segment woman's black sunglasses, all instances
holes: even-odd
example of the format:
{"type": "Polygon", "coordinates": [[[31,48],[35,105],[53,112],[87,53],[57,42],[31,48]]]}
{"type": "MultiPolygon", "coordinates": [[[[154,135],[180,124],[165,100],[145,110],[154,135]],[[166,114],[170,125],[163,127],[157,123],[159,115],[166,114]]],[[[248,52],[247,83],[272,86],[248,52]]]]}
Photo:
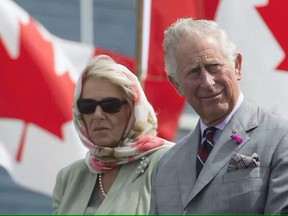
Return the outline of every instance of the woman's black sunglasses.
{"type": "Polygon", "coordinates": [[[121,100],[117,98],[105,98],[100,101],[97,101],[93,99],[87,98],[79,98],[77,101],[77,105],[78,109],[81,114],[90,114],[94,113],[97,106],[99,105],[104,112],[109,113],[116,113],[120,111],[123,104],[125,104],[128,102],[125,100],[121,100]]]}

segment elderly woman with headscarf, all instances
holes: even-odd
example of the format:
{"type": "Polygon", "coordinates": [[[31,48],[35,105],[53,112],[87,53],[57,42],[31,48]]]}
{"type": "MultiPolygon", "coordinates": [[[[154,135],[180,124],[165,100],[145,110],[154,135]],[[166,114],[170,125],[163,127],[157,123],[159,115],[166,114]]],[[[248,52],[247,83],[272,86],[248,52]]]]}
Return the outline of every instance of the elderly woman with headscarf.
{"type": "Polygon", "coordinates": [[[90,60],[80,76],[75,88],[73,112],[74,124],[82,142],[89,150],[85,158],[75,162],[61,170],[58,174],[53,194],[53,206],[54,214],[147,214],[150,206],[151,176],[154,167],[160,158],[173,144],[157,136],[157,119],[154,111],[147,99],[136,76],[124,66],[117,63],[107,55],[99,55],[90,60]]]}

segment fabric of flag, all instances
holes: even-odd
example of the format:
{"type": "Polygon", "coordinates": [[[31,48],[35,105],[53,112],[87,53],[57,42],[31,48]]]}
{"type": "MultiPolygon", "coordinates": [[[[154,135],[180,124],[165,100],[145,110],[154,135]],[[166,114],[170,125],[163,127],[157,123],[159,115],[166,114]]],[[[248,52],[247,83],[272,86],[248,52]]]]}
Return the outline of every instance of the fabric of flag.
{"type": "Polygon", "coordinates": [[[288,59],[287,61],[288,45],[287,41],[288,33],[288,28],[286,28],[288,20],[287,7],[288,9],[288,1],[284,0],[255,0],[251,1],[233,0],[222,0],[218,7],[215,18],[219,25],[225,29],[236,44],[243,57],[242,64],[242,78],[240,81],[240,85],[245,97],[250,100],[270,111],[281,115],[285,118],[288,118],[288,103],[286,90],[288,81],[288,59]]]}
{"type": "Polygon", "coordinates": [[[173,0],[153,0],[149,1],[145,1],[150,9],[148,30],[148,36],[147,66],[144,68],[146,72],[146,77],[144,85],[147,96],[155,108],[159,115],[159,123],[162,127],[159,130],[159,135],[168,139],[173,139],[178,123],[179,115],[182,109],[184,101],[177,95],[168,82],[165,76],[163,68],[164,63],[163,56],[163,51],[161,46],[163,39],[163,33],[164,29],[179,17],[186,17],[214,19],[222,27],[227,31],[231,38],[236,44],[243,56],[242,69],[243,76],[240,82],[241,88],[246,98],[253,101],[268,110],[288,118],[288,102],[285,98],[286,92],[287,75],[288,65],[286,55],[286,51],[288,47],[286,40],[288,33],[288,29],[285,28],[288,18],[286,11],[288,2],[284,0],[256,0],[252,1],[232,0],[182,0],[181,3],[173,0]]]}
{"type": "MultiPolygon", "coordinates": [[[[81,145],[72,123],[72,100],[77,72],[74,65],[65,54],[64,48],[60,46],[61,41],[52,35],[12,1],[2,0],[0,4],[0,12],[1,16],[0,29],[0,149],[0,164],[8,171],[15,182],[29,189],[51,195],[57,172],[72,161],[83,157],[86,151],[81,145]]],[[[93,48],[84,47],[86,59],[82,63],[82,65],[93,52],[93,48]]],[[[83,52],[74,46],[69,48],[69,52],[83,52]]]]}
{"type": "Polygon", "coordinates": [[[0,99],[0,165],[5,168],[16,182],[29,189],[51,195],[57,173],[61,168],[78,159],[84,158],[86,151],[82,146],[72,123],[72,104],[75,81],[89,58],[96,54],[102,53],[110,55],[118,62],[127,66],[130,70],[134,71],[135,62],[133,58],[100,47],[64,40],[51,34],[25,11],[12,1],[8,0],[1,0],[0,5],[1,20],[0,25],[0,99]]]}
{"type": "Polygon", "coordinates": [[[180,97],[168,80],[164,70],[164,56],[162,46],[164,35],[164,30],[178,18],[181,17],[206,18],[213,18],[218,4],[218,0],[183,0],[179,1],[171,0],[144,0],[144,7],[145,11],[143,19],[145,23],[148,19],[148,24],[144,24],[144,42],[143,47],[148,49],[143,53],[144,64],[143,68],[145,75],[144,86],[147,97],[158,114],[159,127],[159,131],[158,135],[166,139],[171,140],[175,139],[175,136],[178,130],[178,121],[183,109],[184,102],[184,98],[180,97]]]}
{"type": "Polygon", "coordinates": [[[63,167],[80,158],[84,158],[87,150],[82,145],[72,123],[72,104],[75,81],[89,58],[98,53],[104,53],[108,54],[120,63],[127,65],[130,69],[134,67],[134,60],[124,55],[101,48],[61,39],[51,34],[25,11],[12,1],[8,0],[1,0],[0,5],[1,20],[0,25],[0,150],[0,164],[8,171],[15,182],[29,189],[51,195],[54,185],[57,172],[63,167]]]}

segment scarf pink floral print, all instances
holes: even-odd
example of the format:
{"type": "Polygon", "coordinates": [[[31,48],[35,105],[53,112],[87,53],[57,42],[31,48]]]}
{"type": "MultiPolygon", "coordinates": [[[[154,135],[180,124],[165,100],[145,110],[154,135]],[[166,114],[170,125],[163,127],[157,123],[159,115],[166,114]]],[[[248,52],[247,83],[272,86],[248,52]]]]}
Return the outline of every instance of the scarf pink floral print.
{"type": "Polygon", "coordinates": [[[156,136],[157,120],[154,110],[148,101],[140,84],[137,77],[123,65],[117,64],[119,69],[128,80],[132,81],[133,85],[131,86],[134,90],[134,110],[130,117],[129,122],[124,135],[124,139],[116,148],[105,147],[101,147],[94,144],[89,140],[87,130],[81,114],[78,109],[76,103],[77,99],[80,97],[82,89],[82,83],[83,71],[77,82],[74,93],[73,112],[73,121],[81,141],[89,150],[86,155],[85,161],[91,173],[101,173],[106,172],[120,165],[125,164],[140,159],[145,156],[158,149],[166,142],[162,139],[156,136]],[[134,139],[131,137],[137,137],[134,139]]]}

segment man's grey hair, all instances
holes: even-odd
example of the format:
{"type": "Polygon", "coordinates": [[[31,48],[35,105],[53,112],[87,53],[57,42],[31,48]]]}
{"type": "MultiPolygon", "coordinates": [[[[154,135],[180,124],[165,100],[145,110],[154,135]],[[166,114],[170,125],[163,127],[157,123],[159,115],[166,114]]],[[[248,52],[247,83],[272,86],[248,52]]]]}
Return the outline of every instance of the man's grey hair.
{"type": "Polygon", "coordinates": [[[193,36],[202,37],[208,37],[212,36],[212,37],[216,38],[219,43],[220,50],[225,57],[233,64],[237,54],[236,50],[236,46],[230,39],[225,31],[221,28],[219,26],[215,21],[202,19],[183,18],[179,18],[171,25],[164,31],[164,39],[163,43],[164,55],[165,68],[167,75],[172,77],[177,80],[177,72],[176,74],[177,67],[176,60],[174,55],[175,49],[178,43],[183,39],[189,37],[193,38],[193,36]]]}

